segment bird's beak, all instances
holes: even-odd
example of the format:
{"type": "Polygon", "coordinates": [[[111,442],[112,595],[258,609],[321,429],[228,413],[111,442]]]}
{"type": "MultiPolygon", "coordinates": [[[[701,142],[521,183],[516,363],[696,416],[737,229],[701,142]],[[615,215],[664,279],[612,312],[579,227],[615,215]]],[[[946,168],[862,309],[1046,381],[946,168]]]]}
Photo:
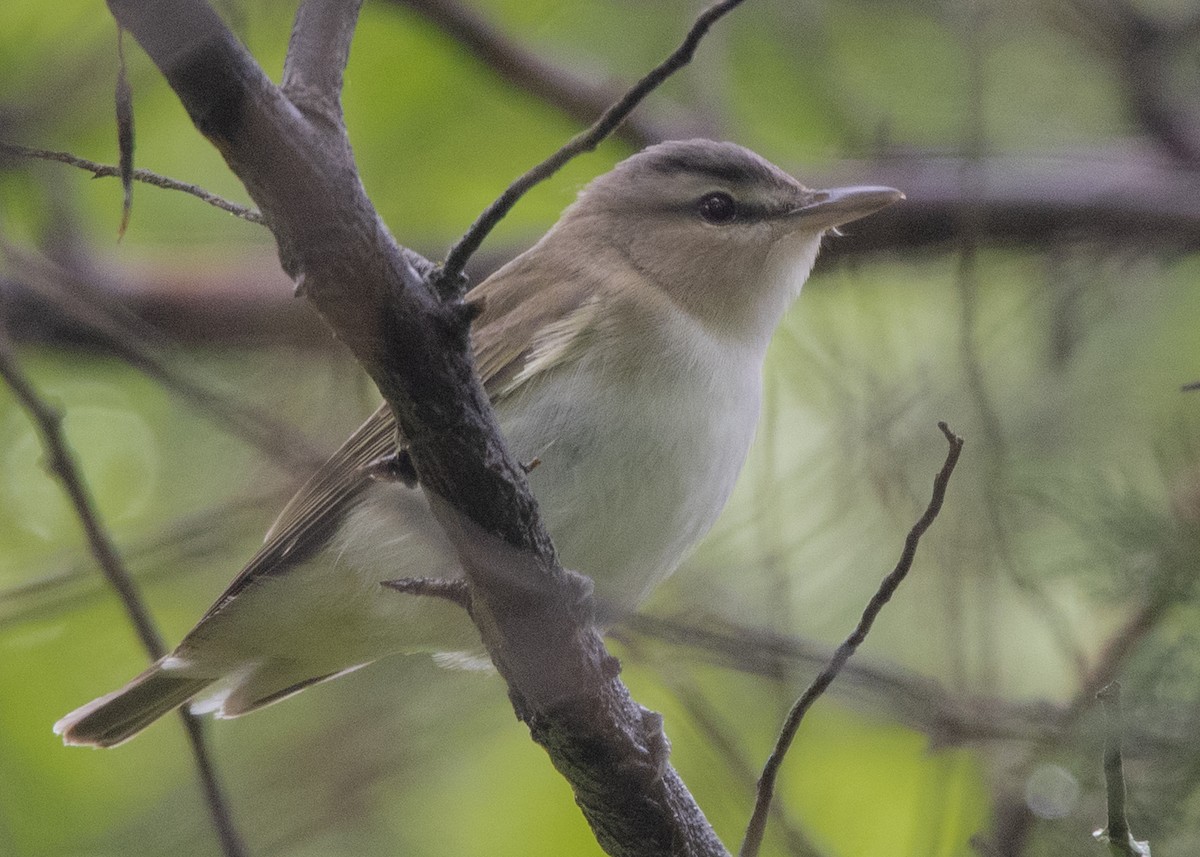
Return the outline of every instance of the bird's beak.
{"type": "Polygon", "coordinates": [[[829,229],[863,217],[905,198],[902,192],[894,188],[879,186],[852,186],[815,191],[807,204],[791,211],[787,215],[809,230],[829,229]]]}

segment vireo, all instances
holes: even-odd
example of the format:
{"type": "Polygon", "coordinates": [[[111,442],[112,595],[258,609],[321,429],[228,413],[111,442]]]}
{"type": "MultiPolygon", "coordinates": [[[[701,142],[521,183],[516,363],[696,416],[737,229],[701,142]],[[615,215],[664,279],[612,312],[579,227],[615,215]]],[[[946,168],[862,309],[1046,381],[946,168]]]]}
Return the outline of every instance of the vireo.
{"type": "MultiPolygon", "coordinates": [[[[513,453],[522,461],[539,460],[529,480],[563,565],[593,577],[600,614],[610,621],[637,607],[709,530],[729,497],[754,435],[759,413],[763,364],[770,336],[809,275],[825,232],[903,198],[899,191],[881,186],[811,190],[759,156],[732,143],[691,140],[652,145],[590,183],[541,240],[469,293],[483,308],[472,329],[476,362],[513,453]]],[[[373,478],[373,465],[396,446],[395,424],[386,405],[375,412],[286,505],[257,554],[174,651],[120,689],[65,716],[53,727],[69,745],[118,745],[182,703],[225,717],[239,716],[392,653],[477,651],[479,638],[465,612],[441,599],[406,596],[381,587],[385,580],[408,577],[458,578],[462,572],[421,491],[397,481],[373,478]]]]}

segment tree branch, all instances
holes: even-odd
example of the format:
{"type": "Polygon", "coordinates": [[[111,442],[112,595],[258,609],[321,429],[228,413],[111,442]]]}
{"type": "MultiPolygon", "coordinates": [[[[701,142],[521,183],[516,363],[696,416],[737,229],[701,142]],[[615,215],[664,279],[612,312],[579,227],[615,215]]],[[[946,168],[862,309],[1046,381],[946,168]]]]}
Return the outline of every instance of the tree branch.
{"type": "MultiPolygon", "coordinates": [[[[144,648],[153,661],[167,653],[162,639],[95,508],[88,489],[69,449],[61,428],[62,418],[39,395],[21,368],[4,330],[0,328],[0,374],[35,425],[41,437],[50,473],[60,482],[84,531],[91,552],[110,586],[118,596],[144,648]]],[[[221,787],[198,719],[181,708],[180,713],[189,741],[207,805],[225,857],[244,857],[246,849],[234,824],[231,811],[221,787]]]]}
{"type": "Polygon", "coordinates": [[[294,104],[311,113],[321,116],[338,127],[342,126],[341,94],[344,70],[346,66],[362,0],[303,0],[298,9],[286,57],[281,88],[284,95],[294,104]]]}
{"type": "Polygon", "coordinates": [[[1126,811],[1127,790],[1123,770],[1122,747],[1122,722],[1121,695],[1119,683],[1113,682],[1096,694],[1107,716],[1103,765],[1106,786],[1107,824],[1103,830],[1096,831],[1094,835],[1097,840],[1107,842],[1111,853],[1120,857],[1151,857],[1148,843],[1135,841],[1130,829],[1126,811]]]}
{"type": "MultiPolygon", "coordinates": [[[[225,199],[198,186],[172,179],[144,169],[135,169],[132,173],[133,180],[166,189],[179,191],[194,196],[215,207],[253,223],[262,223],[262,217],[257,211],[225,199]]],[[[0,142],[0,154],[17,157],[59,162],[91,172],[94,178],[121,177],[121,167],[98,163],[64,152],[32,148],[8,143],[0,142]]]]}
{"type": "Polygon", "coordinates": [[[943,466],[935,478],[931,499],[924,513],[911,529],[905,541],[904,549],[896,566],[885,578],[865,609],[855,629],[838,648],[827,666],[813,681],[797,701],[787,716],[784,726],[760,778],[756,804],[738,857],[756,857],[761,845],[774,792],[774,785],[784,758],[806,713],[837,676],[842,668],[866,637],[880,612],[890,599],[911,568],[920,539],[936,518],[942,505],[948,484],[961,452],[963,440],[951,432],[945,422],[939,422],[938,426],[949,443],[949,450],[943,466]]]}

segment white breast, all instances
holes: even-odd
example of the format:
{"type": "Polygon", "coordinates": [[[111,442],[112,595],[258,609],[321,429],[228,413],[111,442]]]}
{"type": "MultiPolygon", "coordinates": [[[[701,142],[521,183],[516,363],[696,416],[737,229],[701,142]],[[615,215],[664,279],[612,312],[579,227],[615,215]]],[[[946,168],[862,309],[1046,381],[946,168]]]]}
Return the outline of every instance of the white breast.
{"type": "Polygon", "coordinates": [[[564,566],[592,576],[603,613],[631,611],[672,571],[712,525],[729,496],[753,437],[759,411],[761,360],[754,351],[718,342],[696,330],[675,331],[686,339],[646,344],[656,352],[643,359],[646,368],[632,376],[603,348],[535,384],[500,409],[501,422],[515,453],[523,460],[541,459],[529,478],[564,566]]]}

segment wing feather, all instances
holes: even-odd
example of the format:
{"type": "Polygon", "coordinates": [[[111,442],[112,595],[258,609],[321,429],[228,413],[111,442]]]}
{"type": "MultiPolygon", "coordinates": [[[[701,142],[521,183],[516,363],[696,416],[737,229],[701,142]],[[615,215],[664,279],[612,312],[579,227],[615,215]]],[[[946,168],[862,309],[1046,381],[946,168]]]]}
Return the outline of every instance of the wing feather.
{"type": "MultiPolygon", "coordinates": [[[[577,270],[573,288],[563,285],[572,279],[563,275],[548,284],[531,275],[528,253],[511,262],[470,293],[471,300],[482,301],[483,310],[472,331],[478,370],[493,403],[507,397],[550,369],[572,361],[599,317],[599,290],[580,289],[577,270]],[[529,300],[535,290],[541,292],[535,302],[529,300]]],[[[370,482],[369,465],[392,450],[401,442],[391,410],[384,402],[292,497],[266,535],[264,544],[203,618],[208,619],[261,576],[283,574],[320,549],[330,538],[334,529],[370,482]]]]}

